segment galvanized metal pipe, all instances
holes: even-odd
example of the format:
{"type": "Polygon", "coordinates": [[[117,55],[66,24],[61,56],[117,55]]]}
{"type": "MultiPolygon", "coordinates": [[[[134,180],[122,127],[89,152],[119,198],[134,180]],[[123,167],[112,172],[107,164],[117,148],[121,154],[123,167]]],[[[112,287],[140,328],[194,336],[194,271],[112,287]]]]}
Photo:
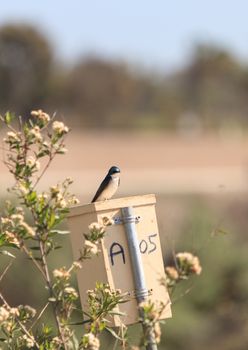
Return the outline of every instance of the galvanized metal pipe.
{"type": "MultiPolygon", "coordinates": [[[[135,288],[136,298],[139,304],[147,299],[148,295],[148,291],[145,280],[145,276],[143,267],[142,263],[141,254],[139,248],[139,243],[136,230],[134,211],[132,207],[122,208],[122,213],[125,229],[129,250],[131,261],[133,273],[135,288]]],[[[157,350],[157,345],[155,340],[154,331],[150,326],[142,322],[143,330],[145,338],[147,343],[146,348],[148,350],[157,350]]],[[[144,317],[140,309],[140,316],[143,321],[144,317]]]]}

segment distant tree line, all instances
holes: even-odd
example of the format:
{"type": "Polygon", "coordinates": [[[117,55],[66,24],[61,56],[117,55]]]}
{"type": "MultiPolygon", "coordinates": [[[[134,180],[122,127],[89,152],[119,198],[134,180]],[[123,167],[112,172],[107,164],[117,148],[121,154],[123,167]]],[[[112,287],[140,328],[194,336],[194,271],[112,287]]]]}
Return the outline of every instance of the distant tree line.
{"type": "Polygon", "coordinates": [[[0,27],[0,112],[3,113],[8,110],[24,115],[28,115],[30,110],[36,108],[43,108],[51,112],[55,111],[69,119],[70,124],[84,127],[143,128],[168,128],[172,129],[180,127],[187,128],[195,127],[210,128],[238,125],[246,127],[248,119],[248,64],[241,62],[230,52],[214,45],[197,45],[193,51],[191,58],[183,68],[170,74],[137,70],[134,66],[117,61],[106,60],[100,57],[83,57],[70,66],[55,60],[54,51],[46,37],[33,27],[26,25],[11,24],[0,27]]]}

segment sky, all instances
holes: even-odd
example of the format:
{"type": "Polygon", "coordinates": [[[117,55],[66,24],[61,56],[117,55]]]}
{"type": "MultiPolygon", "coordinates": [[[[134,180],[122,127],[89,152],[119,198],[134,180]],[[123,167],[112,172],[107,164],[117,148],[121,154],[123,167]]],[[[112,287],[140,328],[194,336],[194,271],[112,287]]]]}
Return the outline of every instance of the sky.
{"type": "Polygon", "coordinates": [[[28,0],[12,0],[10,1],[2,1],[0,8],[0,25],[11,22],[27,22],[35,25],[46,35],[54,47],[57,57],[66,61],[74,61],[82,55],[97,54],[107,58],[129,61],[137,65],[170,69],[184,65],[189,58],[194,46],[198,43],[213,43],[229,50],[242,60],[248,60],[248,23],[247,19],[248,7],[248,0],[210,0],[206,1],[192,0],[175,0],[171,1],[161,0],[73,0],[44,0],[40,1],[28,0]]]}

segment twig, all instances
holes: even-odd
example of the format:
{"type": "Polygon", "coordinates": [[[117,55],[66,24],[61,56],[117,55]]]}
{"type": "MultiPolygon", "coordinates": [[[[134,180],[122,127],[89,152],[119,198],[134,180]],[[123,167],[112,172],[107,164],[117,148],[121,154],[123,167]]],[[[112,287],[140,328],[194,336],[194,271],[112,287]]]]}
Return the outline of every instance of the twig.
{"type": "Polygon", "coordinates": [[[22,248],[23,250],[26,254],[32,261],[36,267],[42,275],[46,282],[46,275],[42,268],[35,258],[32,255],[32,254],[25,245],[22,245],[22,248]]]}
{"type": "Polygon", "coordinates": [[[36,180],[32,187],[33,191],[43,176],[45,172],[46,172],[52,161],[55,156],[55,154],[53,155],[51,155],[47,163],[41,173],[36,180]]]}
{"type": "Polygon", "coordinates": [[[111,350],[116,350],[118,345],[118,342],[121,341],[121,346],[123,350],[127,349],[126,348],[126,345],[127,341],[126,341],[124,333],[125,333],[127,327],[122,323],[121,324],[119,330],[117,334],[117,336],[121,339],[116,338],[115,343],[114,341],[113,349],[111,350]]]}
{"type": "MultiPolygon", "coordinates": [[[[50,165],[50,164],[56,155],[57,153],[52,154],[53,145],[50,146],[52,146],[51,149],[51,154],[49,159],[47,163],[41,173],[38,177],[33,185],[33,189],[35,189],[35,188],[39,182],[50,165]]],[[[52,119],[53,121],[56,115],[58,113],[55,111],[52,116],[49,124],[48,125],[52,122],[52,119]]],[[[63,143],[65,138],[65,135],[60,142],[60,147],[63,143]]]]}
{"type": "Polygon", "coordinates": [[[11,260],[4,270],[0,277],[0,282],[1,282],[3,278],[13,263],[13,260],[11,260]]]}
{"type": "Polygon", "coordinates": [[[192,284],[183,292],[177,297],[173,300],[172,301],[173,304],[177,302],[182,298],[191,292],[192,288],[194,287],[194,283],[190,283],[192,284]]]}
{"type": "MultiPolygon", "coordinates": [[[[50,297],[54,297],[54,295],[52,285],[48,268],[48,266],[44,249],[43,243],[40,239],[39,242],[40,249],[42,262],[46,278],[46,281],[48,289],[49,289],[50,297]]],[[[63,331],[61,326],[58,312],[55,303],[52,303],[54,312],[54,314],[58,330],[65,349],[66,350],[68,350],[68,348],[65,340],[64,337],[63,331]]]]}
{"type": "Polygon", "coordinates": [[[50,303],[49,302],[47,303],[46,304],[40,312],[38,316],[31,326],[30,325],[29,331],[35,326],[33,325],[37,325],[36,324],[43,314],[47,308],[50,303]]]}
{"type": "MultiPolygon", "coordinates": [[[[53,153],[51,153],[51,154],[47,163],[43,169],[41,173],[36,180],[32,187],[32,189],[36,189],[35,188],[49,167],[51,163],[55,157],[57,153],[55,152],[53,153]]],[[[63,144],[65,136],[61,141],[59,145],[59,147],[63,144]]],[[[52,152],[52,148],[54,147],[51,147],[51,152],[52,152]]]]}
{"type": "Polygon", "coordinates": [[[2,116],[0,116],[0,120],[7,126],[7,128],[16,133],[17,133],[17,130],[11,126],[11,125],[6,123],[6,122],[2,116]]]}

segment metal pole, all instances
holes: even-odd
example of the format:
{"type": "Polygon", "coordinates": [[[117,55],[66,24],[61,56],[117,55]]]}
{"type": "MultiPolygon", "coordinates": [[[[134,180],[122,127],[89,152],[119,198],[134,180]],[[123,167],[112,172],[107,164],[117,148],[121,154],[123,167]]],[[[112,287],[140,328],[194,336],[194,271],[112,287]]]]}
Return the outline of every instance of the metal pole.
{"type": "MultiPolygon", "coordinates": [[[[128,245],[130,254],[132,267],[135,286],[136,296],[138,303],[140,303],[147,300],[148,295],[148,291],[146,285],[144,271],[142,263],[141,256],[139,248],[139,243],[136,230],[135,221],[134,211],[132,207],[122,208],[122,215],[125,228],[128,245]]],[[[146,341],[147,341],[146,350],[157,350],[157,345],[155,340],[154,331],[151,327],[142,322],[143,330],[146,341]]],[[[141,319],[143,320],[143,313],[139,309],[141,319]]]]}

